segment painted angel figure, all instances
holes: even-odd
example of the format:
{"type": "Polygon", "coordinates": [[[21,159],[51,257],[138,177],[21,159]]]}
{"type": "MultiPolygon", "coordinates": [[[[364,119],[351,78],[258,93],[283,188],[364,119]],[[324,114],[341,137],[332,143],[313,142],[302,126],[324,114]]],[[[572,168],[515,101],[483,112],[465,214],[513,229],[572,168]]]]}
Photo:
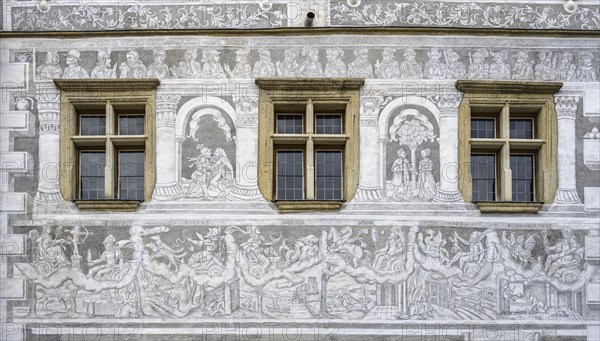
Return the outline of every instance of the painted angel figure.
{"type": "Polygon", "coordinates": [[[284,52],[284,57],[283,61],[277,61],[276,63],[277,75],[285,77],[293,77],[298,76],[299,72],[300,65],[298,63],[296,59],[297,55],[295,51],[291,49],[286,49],[284,52]]]}
{"type": "Polygon", "coordinates": [[[45,58],[45,62],[37,68],[38,78],[42,80],[48,79],[61,78],[62,71],[59,65],[59,58],[58,54],[54,52],[48,51],[45,58]]]}
{"type": "Polygon", "coordinates": [[[375,74],[380,78],[388,78],[386,79],[395,78],[399,78],[400,74],[400,67],[399,63],[395,59],[395,54],[396,50],[391,48],[385,48],[382,53],[382,59],[376,61],[375,66],[375,74]]]}
{"type": "Polygon", "coordinates": [[[197,55],[197,51],[193,48],[188,48],[185,52],[183,61],[179,62],[178,66],[171,66],[171,72],[175,78],[183,79],[187,79],[202,78],[202,68],[200,62],[196,61],[197,55]]]}
{"type": "Polygon", "coordinates": [[[146,77],[146,68],[144,64],[140,59],[139,53],[136,51],[129,51],[126,55],[126,61],[120,64],[119,68],[120,72],[120,78],[142,78],[146,77]]]}

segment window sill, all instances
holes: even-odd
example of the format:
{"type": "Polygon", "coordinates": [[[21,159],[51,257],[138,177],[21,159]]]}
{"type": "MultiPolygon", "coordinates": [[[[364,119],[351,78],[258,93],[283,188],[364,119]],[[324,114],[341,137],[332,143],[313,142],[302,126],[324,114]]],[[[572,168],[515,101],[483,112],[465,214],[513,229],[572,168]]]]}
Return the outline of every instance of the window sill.
{"type": "Polygon", "coordinates": [[[73,200],[80,210],[108,211],[121,212],[135,212],[139,207],[141,201],[135,200],[103,199],[105,200],[73,200]]]}
{"type": "Polygon", "coordinates": [[[308,212],[339,211],[342,205],[343,201],[333,200],[300,200],[296,201],[274,201],[275,205],[277,206],[280,213],[308,212]]]}
{"type": "Polygon", "coordinates": [[[474,203],[481,213],[538,213],[541,208],[543,204],[542,202],[522,202],[500,201],[479,201],[474,203]]]}

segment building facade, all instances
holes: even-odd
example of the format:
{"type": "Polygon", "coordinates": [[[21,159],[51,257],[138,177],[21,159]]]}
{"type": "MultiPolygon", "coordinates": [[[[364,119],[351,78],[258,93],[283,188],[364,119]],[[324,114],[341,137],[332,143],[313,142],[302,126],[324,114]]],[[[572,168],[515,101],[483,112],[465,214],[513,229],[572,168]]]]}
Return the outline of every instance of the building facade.
{"type": "Polygon", "coordinates": [[[294,340],[600,340],[600,52],[600,6],[593,2],[534,1],[530,3],[372,0],[153,2],[130,3],[107,0],[96,2],[3,1],[0,49],[2,99],[0,103],[1,207],[0,314],[3,340],[225,339],[294,340]]]}

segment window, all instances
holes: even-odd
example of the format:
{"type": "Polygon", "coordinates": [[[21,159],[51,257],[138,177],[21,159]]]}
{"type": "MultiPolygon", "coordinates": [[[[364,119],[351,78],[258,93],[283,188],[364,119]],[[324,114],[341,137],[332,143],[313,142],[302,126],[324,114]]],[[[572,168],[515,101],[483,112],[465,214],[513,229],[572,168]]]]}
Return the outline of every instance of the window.
{"type": "Polygon", "coordinates": [[[556,116],[553,100],[554,93],[560,89],[563,83],[545,82],[472,81],[457,81],[457,88],[465,93],[464,98],[459,110],[459,156],[460,190],[465,200],[474,202],[482,212],[537,212],[544,203],[551,204],[556,190],[557,173],[556,157],[557,139],[556,116]]]}
{"type": "Polygon", "coordinates": [[[54,80],[61,91],[61,120],[60,133],[61,149],[60,153],[61,165],[61,193],[66,200],[72,200],[82,209],[135,210],[141,201],[150,200],[155,181],[154,134],[155,89],[158,84],[157,79],[137,80],[54,80]]]}
{"type": "Polygon", "coordinates": [[[358,134],[359,88],[365,82],[360,79],[305,79],[301,80],[273,79],[256,79],[261,90],[259,108],[259,187],[264,197],[277,205],[280,211],[309,211],[338,210],[344,201],[351,200],[355,193],[358,181],[358,134]]]}

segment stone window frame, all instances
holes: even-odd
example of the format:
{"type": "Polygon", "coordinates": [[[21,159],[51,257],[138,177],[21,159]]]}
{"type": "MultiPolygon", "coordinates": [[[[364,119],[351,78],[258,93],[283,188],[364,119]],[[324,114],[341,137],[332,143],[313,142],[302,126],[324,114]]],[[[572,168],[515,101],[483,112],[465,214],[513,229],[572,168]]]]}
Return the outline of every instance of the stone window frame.
{"type": "Polygon", "coordinates": [[[458,128],[459,144],[459,189],[466,203],[472,202],[472,185],[470,161],[472,147],[476,147],[478,151],[488,151],[497,155],[497,182],[496,201],[476,202],[481,213],[537,213],[544,204],[552,204],[557,190],[557,148],[558,134],[554,95],[562,86],[562,82],[498,81],[483,81],[457,80],[456,89],[464,92],[463,100],[459,107],[459,124],[458,128]],[[512,182],[510,166],[510,145],[518,145],[518,150],[531,152],[536,155],[534,188],[536,201],[528,202],[512,202],[512,182]],[[502,107],[496,124],[503,125],[504,136],[497,136],[493,139],[471,139],[471,108],[476,106],[483,107],[502,107]],[[531,141],[510,139],[508,135],[509,111],[511,106],[541,108],[536,116],[537,135],[531,141]]]}
{"type": "MultiPolygon", "coordinates": [[[[155,136],[156,124],[155,112],[156,108],[156,89],[160,82],[156,77],[148,79],[114,79],[100,80],[78,79],[55,79],[54,82],[60,90],[60,190],[64,200],[74,202],[80,209],[120,211],[136,211],[141,201],[118,199],[115,186],[107,186],[106,199],[90,200],[80,200],[77,195],[78,171],[77,153],[81,147],[101,143],[98,139],[104,140],[108,145],[116,135],[108,131],[106,137],[99,138],[91,137],[79,137],[76,105],[106,105],[107,120],[111,115],[112,104],[121,105],[143,104],[145,121],[144,137],[137,137],[118,136],[119,144],[126,145],[144,144],[144,202],[151,200],[156,180],[156,140],[155,136]]],[[[105,175],[105,183],[114,182],[116,174],[112,166],[108,166],[105,175]]],[[[108,154],[107,159],[112,160],[108,154]]],[[[113,156],[118,152],[114,151],[113,156]]]]}
{"type": "MultiPolygon", "coordinates": [[[[364,83],[364,79],[354,78],[315,78],[311,79],[289,78],[259,78],[254,82],[259,86],[258,159],[258,188],[265,199],[274,203],[278,208],[280,212],[331,211],[336,211],[340,209],[343,202],[351,201],[355,195],[358,187],[359,153],[359,124],[360,102],[360,88],[364,83]],[[275,200],[275,157],[274,152],[276,144],[285,143],[288,137],[276,136],[275,131],[275,104],[306,104],[309,109],[313,105],[325,104],[342,104],[346,106],[343,115],[343,129],[345,141],[342,149],[343,155],[343,200],[317,200],[312,198],[301,200],[275,200]]],[[[327,137],[319,137],[321,144],[326,144],[327,137]]],[[[303,134],[302,140],[311,140],[310,135],[303,134]]],[[[339,136],[332,136],[331,140],[339,140],[339,136]]],[[[309,164],[305,164],[305,172],[309,170],[309,164]]],[[[289,136],[292,140],[297,137],[289,136]]]]}

